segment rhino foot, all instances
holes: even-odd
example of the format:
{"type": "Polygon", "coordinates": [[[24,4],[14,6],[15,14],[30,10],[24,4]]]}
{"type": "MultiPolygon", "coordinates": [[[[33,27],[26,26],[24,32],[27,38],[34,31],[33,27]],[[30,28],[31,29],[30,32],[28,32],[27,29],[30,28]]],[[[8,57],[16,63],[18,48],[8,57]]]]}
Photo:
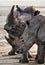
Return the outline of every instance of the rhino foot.
{"type": "Polygon", "coordinates": [[[22,63],[28,63],[29,62],[27,58],[23,58],[23,59],[20,58],[19,62],[22,63]]]}
{"type": "Polygon", "coordinates": [[[19,61],[21,63],[28,63],[29,62],[28,59],[27,54],[22,54],[22,55],[19,61]]]}
{"type": "Polygon", "coordinates": [[[37,64],[44,64],[44,60],[43,59],[40,59],[36,60],[37,64]]]}

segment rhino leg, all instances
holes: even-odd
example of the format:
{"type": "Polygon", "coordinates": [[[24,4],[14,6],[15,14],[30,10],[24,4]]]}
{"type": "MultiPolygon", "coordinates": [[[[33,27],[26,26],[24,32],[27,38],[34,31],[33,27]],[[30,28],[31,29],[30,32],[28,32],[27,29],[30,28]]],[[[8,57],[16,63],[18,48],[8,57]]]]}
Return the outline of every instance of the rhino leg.
{"type": "Polygon", "coordinates": [[[28,63],[28,61],[29,63],[28,58],[32,58],[32,57],[28,51],[27,53],[22,55],[19,61],[21,63],[28,63]]]}
{"type": "Polygon", "coordinates": [[[32,58],[31,54],[28,52],[28,58],[32,58]]]}
{"type": "Polygon", "coordinates": [[[44,45],[41,45],[41,43],[38,49],[39,50],[38,53],[38,57],[36,61],[38,64],[43,64],[44,62],[43,50],[44,50],[44,45]]]}
{"type": "Polygon", "coordinates": [[[38,58],[38,55],[37,53],[35,60],[35,62],[38,58]]]}
{"type": "Polygon", "coordinates": [[[28,59],[28,53],[24,53],[26,54],[22,54],[21,58],[19,60],[20,63],[28,63],[29,62],[28,59]]]}

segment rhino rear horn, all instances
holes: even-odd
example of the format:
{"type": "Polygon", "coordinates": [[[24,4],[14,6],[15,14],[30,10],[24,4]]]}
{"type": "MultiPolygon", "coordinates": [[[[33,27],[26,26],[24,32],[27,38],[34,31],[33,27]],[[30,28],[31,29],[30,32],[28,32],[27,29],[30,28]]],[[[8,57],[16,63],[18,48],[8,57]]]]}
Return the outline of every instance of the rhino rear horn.
{"type": "Polygon", "coordinates": [[[11,13],[13,16],[13,13],[15,5],[13,5],[11,9],[11,13]]]}

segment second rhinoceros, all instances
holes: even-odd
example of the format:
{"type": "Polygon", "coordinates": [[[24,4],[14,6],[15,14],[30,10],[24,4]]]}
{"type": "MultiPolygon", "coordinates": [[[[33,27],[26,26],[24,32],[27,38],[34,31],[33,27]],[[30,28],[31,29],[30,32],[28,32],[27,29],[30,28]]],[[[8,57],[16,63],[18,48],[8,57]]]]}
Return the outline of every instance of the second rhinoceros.
{"type": "MultiPolygon", "coordinates": [[[[26,27],[24,32],[22,36],[22,37],[24,41],[23,43],[25,43],[21,45],[23,46],[19,46],[21,47],[17,50],[17,53],[23,53],[23,54],[27,53],[27,52],[33,45],[35,42],[38,46],[38,55],[36,59],[36,62],[40,64],[44,63],[45,51],[45,16],[39,15],[38,15],[34,17],[29,21],[26,21],[26,27]],[[29,34],[28,35],[28,37],[26,39],[25,33],[29,34]]],[[[27,59],[28,61],[28,58],[27,59]]]]}

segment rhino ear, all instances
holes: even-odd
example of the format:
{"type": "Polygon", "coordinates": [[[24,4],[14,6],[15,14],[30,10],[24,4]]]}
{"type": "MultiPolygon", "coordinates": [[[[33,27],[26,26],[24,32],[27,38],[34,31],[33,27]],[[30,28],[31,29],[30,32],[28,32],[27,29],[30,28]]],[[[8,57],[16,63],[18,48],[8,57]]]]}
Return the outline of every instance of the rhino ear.
{"type": "Polygon", "coordinates": [[[11,12],[10,12],[13,16],[13,13],[15,5],[13,5],[11,9],[11,12]]]}
{"type": "Polygon", "coordinates": [[[41,14],[40,13],[40,11],[38,10],[34,12],[34,16],[41,14]]]}
{"type": "Polygon", "coordinates": [[[30,24],[30,21],[27,20],[26,23],[29,27],[30,24]]]}

